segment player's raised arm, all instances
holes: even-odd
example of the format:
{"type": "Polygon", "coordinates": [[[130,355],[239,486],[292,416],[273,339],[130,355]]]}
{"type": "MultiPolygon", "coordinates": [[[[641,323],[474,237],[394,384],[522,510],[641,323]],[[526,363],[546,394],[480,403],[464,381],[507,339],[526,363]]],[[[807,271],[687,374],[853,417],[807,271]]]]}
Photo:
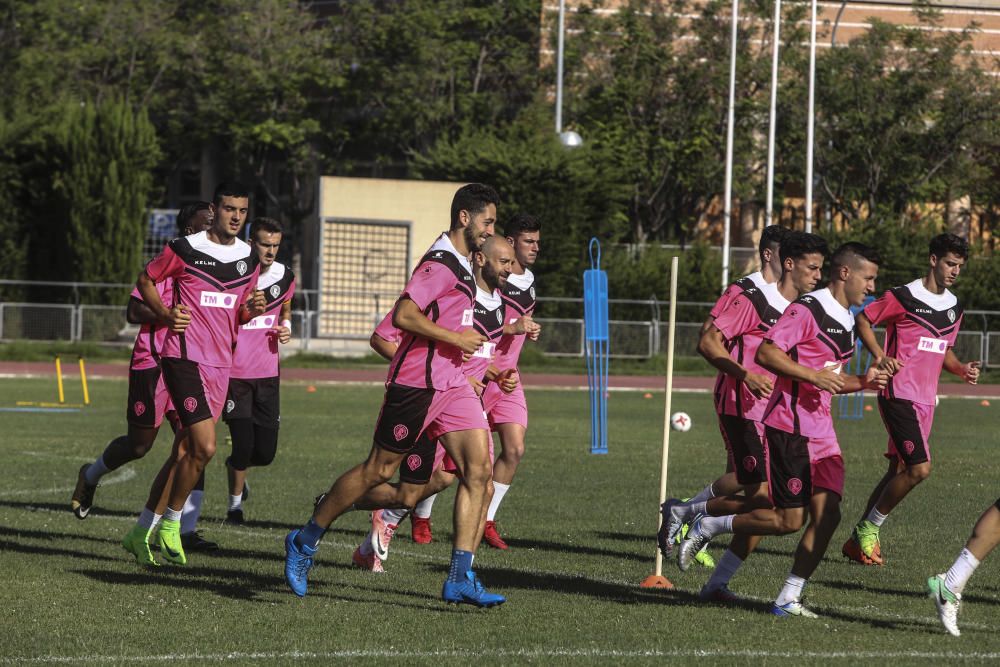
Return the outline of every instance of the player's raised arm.
{"type": "Polygon", "coordinates": [[[487,339],[473,328],[469,328],[458,332],[445,329],[439,326],[426,317],[417,305],[405,295],[398,302],[393,315],[393,324],[398,328],[417,336],[456,347],[466,354],[474,354],[487,339]]]}

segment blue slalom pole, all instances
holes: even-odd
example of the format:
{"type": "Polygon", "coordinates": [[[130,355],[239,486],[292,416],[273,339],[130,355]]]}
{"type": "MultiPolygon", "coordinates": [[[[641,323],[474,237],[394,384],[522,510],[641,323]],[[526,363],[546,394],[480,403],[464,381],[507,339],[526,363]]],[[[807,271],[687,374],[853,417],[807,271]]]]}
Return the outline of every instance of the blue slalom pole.
{"type": "Polygon", "coordinates": [[[595,238],[591,238],[589,246],[591,269],[584,271],[584,300],[585,346],[591,414],[591,454],[608,454],[607,427],[607,404],[609,348],[608,303],[608,284],[606,272],[600,269],[601,254],[599,241],[595,238]]]}

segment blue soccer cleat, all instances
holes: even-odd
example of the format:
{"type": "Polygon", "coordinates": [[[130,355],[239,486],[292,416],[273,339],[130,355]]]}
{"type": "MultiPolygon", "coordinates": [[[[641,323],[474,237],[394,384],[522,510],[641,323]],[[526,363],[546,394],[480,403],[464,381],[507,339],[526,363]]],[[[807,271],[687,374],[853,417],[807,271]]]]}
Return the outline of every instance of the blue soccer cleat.
{"type": "Polygon", "coordinates": [[[442,599],[448,603],[457,604],[469,604],[485,608],[501,605],[507,600],[504,596],[487,592],[475,573],[470,569],[465,574],[462,580],[458,582],[445,581],[442,592],[442,599]]]}
{"type": "Polygon", "coordinates": [[[294,541],[300,531],[297,529],[292,531],[286,536],[285,545],[286,552],[285,567],[285,575],[286,581],[293,592],[299,597],[303,597],[307,594],[308,580],[308,574],[313,564],[313,559],[316,549],[305,546],[299,548],[294,541]]]}

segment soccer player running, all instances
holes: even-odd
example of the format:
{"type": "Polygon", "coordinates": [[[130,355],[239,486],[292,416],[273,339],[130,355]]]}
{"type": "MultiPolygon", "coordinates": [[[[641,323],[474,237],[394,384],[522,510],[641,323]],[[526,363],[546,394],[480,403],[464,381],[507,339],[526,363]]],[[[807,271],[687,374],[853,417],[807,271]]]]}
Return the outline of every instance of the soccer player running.
{"type": "Polygon", "coordinates": [[[929,577],[927,581],[927,589],[929,594],[935,601],[940,620],[949,633],[955,636],[961,635],[957,623],[957,616],[961,608],[962,594],[967,583],[979,565],[1000,543],[1000,498],[979,517],[971,536],[951,567],[947,572],[929,577]]]}
{"type": "Polygon", "coordinates": [[[230,376],[225,410],[223,414],[231,435],[232,453],[226,460],[230,493],[226,522],[239,525],[244,522],[243,503],[246,487],[247,469],[251,466],[267,466],[273,461],[276,453],[280,420],[280,389],[278,344],[290,342],[291,334],[291,303],[295,287],[294,274],[288,267],[276,260],[284,230],[277,220],[261,217],[254,220],[250,227],[250,245],[261,266],[256,289],[263,293],[266,304],[263,312],[240,328],[230,376]]]}
{"type": "Polygon", "coordinates": [[[864,513],[842,548],[842,553],[851,560],[869,565],[884,564],[880,542],[880,529],[890,513],[913,489],[931,474],[929,437],[935,408],[938,382],[942,367],[973,385],[979,380],[979,361],[962,363],[952,350],[962,322],[963,309],[948,288],[954,284],[968,256],[968,242],[954,234],[944,233],[931,238],[929,249],[929,268],[924,277],[891,289],[856,316],[858,334],[878,365],[891,375],[888,385],[878,395],[879,409],[888,434],[888,470],[873,490],[864,513]],[[885,347],[878,345],[872,326],[886,326],[885,347]]]}
{"type": "Polygon", "coordinates": [[[165,560],[182,566],[187,561],[180,535],[181,510],[215,451],[215,424],[223,409],[238,327],[263,312],[264,296],[254,290],[259,270],[258,261],[248,245],[237,238],[249,209],[249,191],[239,183],[223,183],[217,187],[213,199],[213,223],[209,230],[170,242],[160,255],[153,259],[138,277],[137,289],[162,324],[170,328],[163,344],[161,362],[165,383],[187,437],[185,446],[176,438],[170,455],[153,484],[147,504],[134,527],[123,540],[123,546],[143,565],[159,566],[149,548],[149,535],[160,519],[159,508],[164,507],[157,540],[165,560]],[[174,306],[166,308],[155,285],[167,279],[173,279],[174,306]]]}
{"type": "Polygon", "coordinates": [[[679,565],[686,570],[695,554],[714,536],[725,533],[751,536],[778,535],[796,532],[804,526],[807,510],[810,520],[798,544],[792,569],[770,611],[777,616],[817,617],[801,603],[802,590],[820,562],[839,522],[844,480],[844,463],[833,427],[831,411],[832,394],[885,387],[887,374],[873,366],[863,377],[842,375],[840,368],[850,360],[855,348],[854,321],[848,307],[861,305],[874,288],[880,258],[872,248],[850,241],[836,250],[831,261],[831,279],[828,287],[809,293],[792,303],[767,333],[756,354],[757,363],[778,377],[763,416],[769,460],[769,484],[774,509],[756,509],[749,513],[717,517],[705,516],[695,521],[680,548],[679,565]]]}
{"type": "MultiPolygon", "coordinates": [[[[80,468],[71,503],[72,512],[81,520],[87,518],[92,508],[96,490],[102,477],[128,463],[144,457],[152,447],[164,417],[169,420],[173,429],[177,430],[176,415],[162,378],[159,355],[168,330],[162,326],[136,289],[130,297],[126,317],[129,322],[140,325],[130,362],[128,399],[126,413],[127,433],[112,440],[93,463],[85,464],[80,468]]],[[[186,236],[206,230],[212,223],[211,203],[198,202],[179,209],[176,223],[180,236],[186,236]]],[[[195,530],[196,520],[189,531],[181,534],[187,546],[198,549],[218,548],[216,544],[203,539],[195,530]]],[[[172,280],[166,280],[157,285],[161,300],[172,303],[172,280]]],[[[185,315],[181,322],[190,321],[185,315]]]]}
{"type": "MultiPolygon", "coordinates": [[[[421,498],[432,497],[452,484],[460,473],[439,442],[432,460],[407,458],[406,466],[401,468],[399,484],[380,485],[372,489],[355,505],[359,508],[373,508],[372,529],[351,557],[355,565],[376,572],[384,571],[381,563],[387,559],[389,544],[399,524],[421,498]]],[[[523,334],[525,321],[521,318],[510,324],[505,324],[507,309],[501,292],[514,264],[514,250],[505,240],[491,236],[473,256],[473,265],[477,288],[473,319],[473,327],[486,337],[486,341],[464,364],[463,371],[479,397],[492,384],[500,383],[506,393],[510,393],[518,386],[516,377],[498,378],[491,362],[506,330],[516,326],[523,334]]],[[[381,353],[399,336],[384,319],[373,336],[373,347],[381,353]]],[[[489,445],[492,460],[492,437],[489,445]]],[[[484,525],[478,530],[481,537],[484,525]]]]}
{"type": "MultiPolygon", "coordinates": [[[[817,235],[791,231],[781,241],[782,276],[777,283],[749,288],[730,302],[702,337],[699,350],[707,360],[724,374],[718,399],[722,410],[720,417],[723,438],[745,496],[716,496],[706,501],[692,502],[668,501],[673,530],[701,514],[716,516],[744,513],[759,507],[769,509],[767,454],[762,420],[776,376],[757,362],[755,356],[766,335],[793,300],[814,289],[821,276],[821,271],[828,248],[826,241],[817,235]]],[[[728,589],[728,582],[759,542],[760,536],[737,535],[701,593],[704,600],[729,601],[735,597],[728,589]]],[[[675,535],[669,534],[660,537],[660,543],[672,543],[675,535]]]]}
{"type": "MultiPolygon", "coordinates": [[[[540,247],[540,222],[531,215],[522,213],[514,216],[505,226],[505,239],[513,249],[516,260],[510,275],[502,284],[501,289],[506,306],[508,325],[503,337],[499,342],[488,379],[492,381],[498,374],[503,378],[516,376],[518,359],[526,339],[537,340],[542,328],[532,320],[536,302],[534,273],[530,270],[537,258],[540,247]]],[[[493,478],[494,493],[488,508],[483,540],[491,547],[504,550],[509,548],[496,529],[496,514],[512,483],[519,464],[524,455],[528,413],[522,385],[518,382],[511,383],[514,389],[508,393],[502,390],[503,383],[489,382],[483,394],[483,401],[491,429],[500,435],[501,453],[494,463],[493,478]]],[[[429,543],[432,538],[430,523],[431,509],[436,496],[430,496],[418,504],[411,516],[413,524],[413,540],[418,543],[429,543]]]]}
{"type": "MultiPolygon", "coordinates": [[[[758,254],[762,268],[732,283],[717,300],[701,329],[701,337],[709,333],[715,319],[723,313],[730,302],[751,287],[760,287],[777,282],[783,274],[780,245],[788,230],[778,225],[771,225],[763,228],[758,244],[758,254]]],[[[740,492],[744,488],[738,481],[732,457],[727,453],[727,464],[725,473],[690,499],[692,503],[704,502],[716,496],[730,496],[740,492]]],[[[684,524],[671,515],[676,502],[675,498],[661,505],[662,520],[658,538],[659,547],[666,557],[673,552],[673,536],[667,541],[667,535],[676,536],[684,524]]],[[[715,408],[720,420],[720,429],[725,432],[723,421],[723,407],[720,401],[720,391],[725,375],[721,370],[717,377],[714,395],[715,408]]]]}
{"type": "Polygon", "coordinates": [[[469,256],[493,234],[499,197],[492,187],[473,183],[458,189],[452,203],[450,228],[432,246],[411,277],[395,307],[393,322],[405,334],[389,368],[384,403],[375,428],[373,447],[366,461],[345,472],[316,506],[311,519],[300,529],[292,530],[286,537],[285,581],[297,596],[307,594],[308,575],[322,536],[335,519],[351,508],[368,490],[391,479],[404,459],[434,457],[433,441],[439,440],[462,473],[454,510],[454,545],[450,568],[441,593],[445,601],[487,607],[504,603],[505,597],[487,592],[471,567],[485,502],[488,498],[492,467],[488,447],[489,430],[480,400],[462,371],[464,359],[478,350],[486,338],[472,327],[476,288],[469,256]]]}

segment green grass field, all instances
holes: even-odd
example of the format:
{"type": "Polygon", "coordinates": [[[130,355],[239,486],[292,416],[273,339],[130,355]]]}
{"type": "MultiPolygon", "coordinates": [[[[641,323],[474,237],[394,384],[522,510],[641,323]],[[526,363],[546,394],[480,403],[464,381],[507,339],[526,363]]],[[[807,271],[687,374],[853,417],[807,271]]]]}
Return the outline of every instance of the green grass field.
{"type": "MultiPolygon", "coordinates": [[[[414,545],[402,525],[383,576],[350,569],[350,554],[367,529],[367,514],[345,515],[324,540],[305,600],[287,591],[282,574],[284,534],[308,519],[313,496],[366,454],[381,397],[379,388],[319,386],[314,394],[293,383],[284,386],[281,446],[273,466],[251,472],[253,495],[245,507],[249,523],[240,529],[220,525],[225,511],[225,429],[219,429],[220,452],[210,466],[202,531],[224,547],[216,554],[193,554],[187,567],[142,571],[118,545],[141,506],[169,442],[164,434],[148,457],[105,478],[90,518],[79,522],[68,509],[79,464],[93,459],[123,428],[125,382],[103,381],[91,385],[92,406],[71,414],[0,413],[4,465],[0,469],[1,663],[272,663],[348,661],[373,665],[400,658],[407,664],[534,663],[542,664],[703,661],[718,664],[877,662],[997,661],[1000,657],[1000,555],[983,563],[967,589],[959,639],[945,635],[923,590],[924,578],[949,566],[982,509],[995,500],[1000,469],[995,410],[968,400],[943,401],[937,413],[934,475],[889,518],[881,540],[888,565],[878,570],[847,563],[838,552],[875,481],[882,475],[885,436],[876,413],[837,425],[848,470],[844,520],[805,595],[822,619],[778,619],[765,613],[790,567],[796,536],[767,539],[731,584],[751,602],[735,607],[699,604],[696,595],[709,573],[697,565],[685,574],[668,562],[664,572],[677,585],[673,591],[643,590],[637,585],[654,567],[663,394],[613,393],[610,398],[610,455],[590,456],[586,393],[530,390],[529,453],[497,519],[512,548],[507,553],[481,548],[475,566],[487,586],[508,596],[508,604],[490,611],[445,606],[438,599],[450,552],[452,490],[435,504],[433,545],[414,545]]],[[[691,413],[695,428],[671,438],[670,494],[692,494],[722,470],[723,451],[708,395],[679,394],[673,407],[691,413]]],[[[6,379],[0,385],[0,408],[19,400],[52,400],[52,381],[6,379]]],[[[709,547],[718,559],[725,545],[722,541],[709,547]]],[[[80,400],[71,384],[66,400],[80,400]]]]}

